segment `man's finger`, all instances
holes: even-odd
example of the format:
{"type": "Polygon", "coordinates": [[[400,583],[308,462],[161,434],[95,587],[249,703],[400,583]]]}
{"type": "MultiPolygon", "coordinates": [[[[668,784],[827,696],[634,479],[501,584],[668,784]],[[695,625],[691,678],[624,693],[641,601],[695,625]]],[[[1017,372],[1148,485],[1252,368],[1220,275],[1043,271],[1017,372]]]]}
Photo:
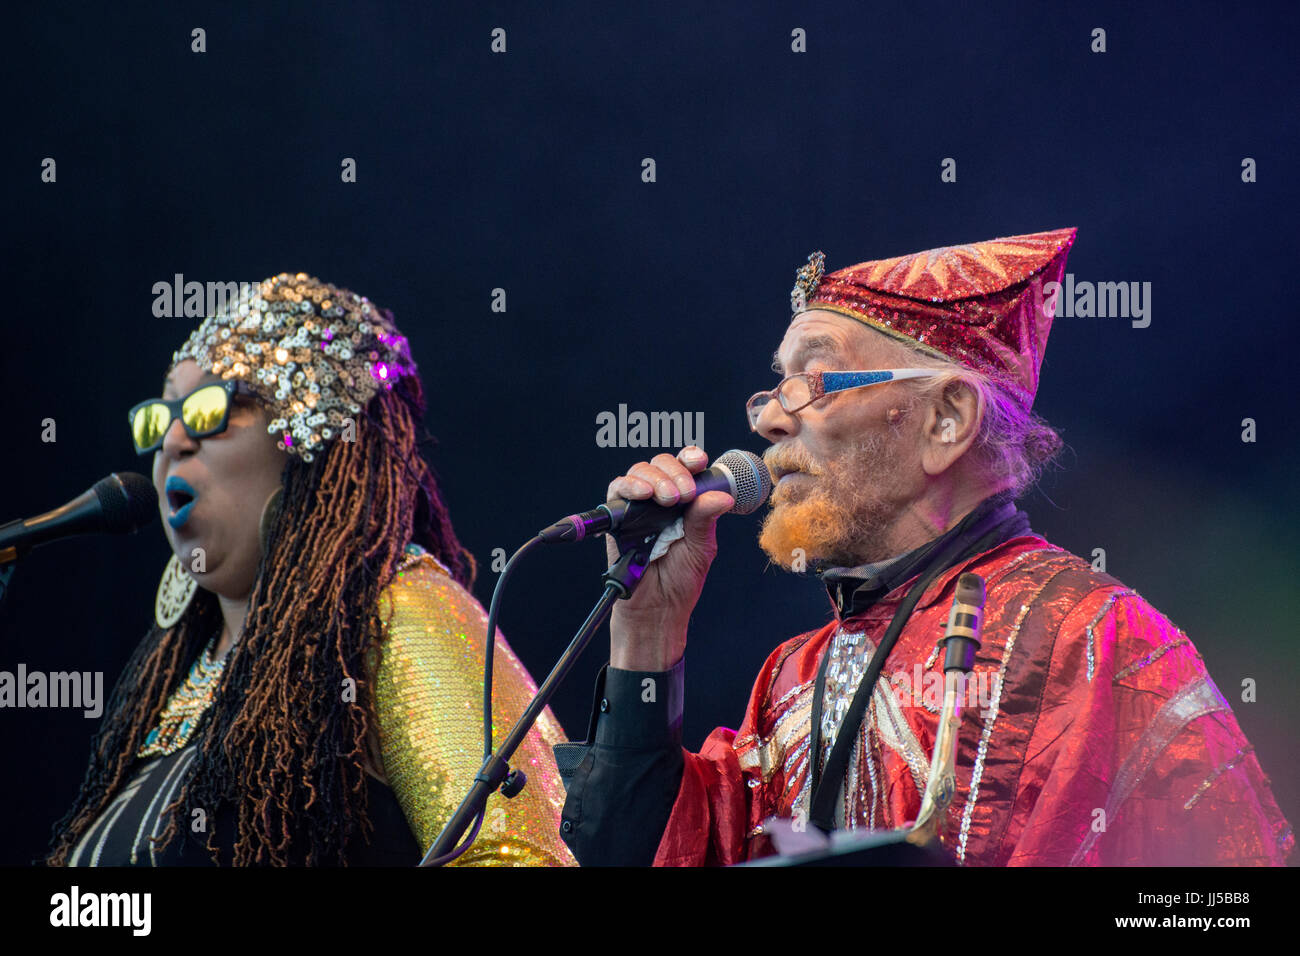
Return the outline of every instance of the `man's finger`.
{"type": "Polygon", "coordinates": [[[708,457],[704,450],[692,445],[684,447],[678,454],[677,458],[693,475],[708,466],[708,457]]]}
{"type": "Polygon", "coordinates": [[[719,516],[735,507],[735,500],[728,492],[712,491],[701,495],[685,514],[683,527],[686,538],[695,544],[706,544],[713,532],[713,528],[719,516]]]}

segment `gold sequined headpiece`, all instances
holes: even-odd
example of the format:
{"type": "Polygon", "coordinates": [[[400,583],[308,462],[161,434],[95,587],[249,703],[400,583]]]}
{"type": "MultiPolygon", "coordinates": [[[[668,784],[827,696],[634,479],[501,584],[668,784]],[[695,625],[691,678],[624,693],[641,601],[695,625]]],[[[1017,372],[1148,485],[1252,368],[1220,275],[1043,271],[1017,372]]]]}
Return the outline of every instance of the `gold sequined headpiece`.
{"type": "Polygon", "coordinates": [[[221,379],[237,378],[247,384],[276,415],[267,431],[282,434],[277,446],[309,462],[382,389],[390,389],[399,378],[417,372],[407,341],[394,325],[392,314],[350,291],[332,286],[304,273],[282,273],[248,289],[229,310],[208,317],[173,356],[173,365],[188,358],[221,379]]]}

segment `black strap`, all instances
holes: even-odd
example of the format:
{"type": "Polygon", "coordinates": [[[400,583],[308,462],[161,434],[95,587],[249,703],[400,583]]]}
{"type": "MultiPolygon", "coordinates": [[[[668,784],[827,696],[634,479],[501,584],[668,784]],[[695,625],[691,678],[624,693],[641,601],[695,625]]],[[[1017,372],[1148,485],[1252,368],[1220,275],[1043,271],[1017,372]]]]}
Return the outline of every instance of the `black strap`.
{"type": "Polygon", "coordinates": [[[1016,511],[1008,518],[998,511],[991,514],[968,534],[960,534],[940,552],[907,593],[896,612],[858,687],[854,697],[837,731],[836,739],[824,768],[820,768],[820,723],[831,645],[824,652],[815,688],[810,736],[810,758],[812,766],[810,821],[826,832],[834,829],[834,806],[845,777],[852,747],[856,741],[865,712],[886,659],[917,604],[930,584],[945,571],[964,560],[1028,531],[1028,521],[1023,512],[1016,511]],[[971,541],[971,535],[979,535],[977,540],[971,541]],[[996,525],[985,532],[991,522],[996,525]]]}

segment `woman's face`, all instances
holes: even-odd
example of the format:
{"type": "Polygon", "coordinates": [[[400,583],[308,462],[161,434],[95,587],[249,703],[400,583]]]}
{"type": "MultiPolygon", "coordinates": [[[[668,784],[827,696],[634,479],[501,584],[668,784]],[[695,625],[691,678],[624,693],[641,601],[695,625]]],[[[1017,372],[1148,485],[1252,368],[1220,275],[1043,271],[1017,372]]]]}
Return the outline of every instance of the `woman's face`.
{"type": "MultiPolygon", "coordinates": [[[[244,599],[251,593],[260,557],[259,527],[262,510],[269,496],[279,487],[285,456],[267,430],[271,415],[258,402],[241,394],[233,397],[226,431],[197,440],[188,436],[179,418],[171,422],[160,449],[155,452],[153,476],[165,532],[175,554],[201,587],[227,598],[244,599]]],[[[193,360],[179,362],[169,373],[163,395],[167,400],[183,397],[201,385],[222,381],[218,376],[203,372],[193,360]]]]}

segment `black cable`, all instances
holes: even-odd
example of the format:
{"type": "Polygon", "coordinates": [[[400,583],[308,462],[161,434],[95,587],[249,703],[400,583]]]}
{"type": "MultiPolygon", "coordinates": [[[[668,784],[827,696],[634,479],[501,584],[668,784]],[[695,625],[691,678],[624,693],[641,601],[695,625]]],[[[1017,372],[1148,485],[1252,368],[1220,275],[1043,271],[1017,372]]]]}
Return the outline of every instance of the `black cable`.
{"type": "MultiPolygon", "coordinates": [[[[508,579],[517,561],[543,541],[539,534],[523,544],[505,564],[495,586],[489,610],[485,651],[483,712],[484,718],[484,762],[493,755],[492,714],[492,689],[495,640],[501,600],[508,579]]],[[[467,851],[477,837],[486,813],[486,807],[476,817],[475,822],[467,837],[451,851],[422,865],[441,866],[451,862],[467,851]]]]}
{"type": "Polygon", "coordinates": [[[501,597],[508,578],[512,572],[516,561],[543,541],[539,534],[523,544],[506,563],[497,582],[490,605],[487,627],[487,636],[484,672],[484,699],[483,703],[484,723],[484,759],[489,758],[493,752],[492,721],[492,687],[495,640],[501,597]]]}

